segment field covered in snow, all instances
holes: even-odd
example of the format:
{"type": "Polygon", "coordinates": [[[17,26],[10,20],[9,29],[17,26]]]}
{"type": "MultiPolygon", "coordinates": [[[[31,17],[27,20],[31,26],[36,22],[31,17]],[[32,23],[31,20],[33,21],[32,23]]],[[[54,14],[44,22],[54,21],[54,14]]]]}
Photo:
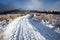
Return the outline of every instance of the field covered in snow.
{"type": "MultiPolygon", "coordinates": [[[[54,24],[55,22],[48,21],[40,20],[35,18],[31,18],[28,14],[27,16],[19,17],[14,20],[11,20],[11,19],[7,21],[6,20],[0,21],[0,31],[1,29],[0,33],[1,31],[0,38],[1,38],[4,31],[5,31],[5,34],[10,35],[6,37],[10,37],[5,40],[14,40],[12,39],[17,40],[17,39],[20,40],[25,40],[23,39],[28,40],[60,40],[59,36],[60,38],[60,28],[59,27],[57,28],[53,28],[55,27],[54,24]],[[6,31],[6,29],[7,29],[7,30],[6,31]],[[20,34],[19,35],[19,33],[20,33],[20,34]]],[[[57,21],[56,23],[58,23],[57,21]]]]}

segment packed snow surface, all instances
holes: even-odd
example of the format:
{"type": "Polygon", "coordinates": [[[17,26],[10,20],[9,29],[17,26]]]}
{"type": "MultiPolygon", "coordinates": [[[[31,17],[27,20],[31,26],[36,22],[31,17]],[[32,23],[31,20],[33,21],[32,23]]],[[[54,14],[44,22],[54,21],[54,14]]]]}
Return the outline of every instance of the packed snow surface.
{"type": "Polygon", "coordinates": [[[34,19],[29,15],[28,15],[21,17],[17,18],[9,24],[8,23],[7,28],[5,32],[4,31],[5,35],[5,38],[4,36],[5,40],[60,40],[60,34],[56,32],[52,29],[48,27],[45,26],[47,25],[45,25],[41,22],[38,21],[34,19]]]}

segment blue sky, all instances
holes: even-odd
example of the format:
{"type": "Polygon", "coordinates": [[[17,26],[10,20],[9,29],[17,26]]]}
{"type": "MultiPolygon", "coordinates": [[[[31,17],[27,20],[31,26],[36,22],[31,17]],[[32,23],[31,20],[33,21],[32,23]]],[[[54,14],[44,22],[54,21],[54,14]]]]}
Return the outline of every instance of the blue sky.
{"type": "MultiPolygon", "coordinates": [[[[9,8],[11,7],[11,9],[19,9],[20,8],[28,10],[34,10],[45,11],[45,10],[48,11],[54,11],[52,10],[56,11],[60,11],[60,0],[0,0],[0,3],[4,5],[4,6],[7,5],[5,6],[9,8]],[[8,6],[9,6],[10,7],[8,7],[8,6]]],[[[0,8],[0,10],[1,10],[1,9],[0,8]]]]}

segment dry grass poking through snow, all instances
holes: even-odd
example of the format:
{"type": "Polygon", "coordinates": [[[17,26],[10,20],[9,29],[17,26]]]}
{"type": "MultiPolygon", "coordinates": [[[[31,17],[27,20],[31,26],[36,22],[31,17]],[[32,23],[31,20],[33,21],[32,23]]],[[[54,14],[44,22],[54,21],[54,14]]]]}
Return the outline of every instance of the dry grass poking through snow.
{"type": "Polygon", "coordinates": [[[0,21],[10,19],[15,19],[17,17],[27,15],[25,14],[21,13],[23,14],[12,14],[0,15],[0,21]]]}
{"type": "MultiPolygon", "coordinates": [[[[42,14],[38,13],[40,14],[36,14],[38,19],[50,20],[51,21],[60,20],[60,19],[57,19],[56,16],[60,16],[60,15],[50,14],[42,14]]],[[[15,13],[12,14],[0,15],[0,21],[5,20],[11,19],[15,19],[17,17],[23,16],[27,14],[21,13],[22,14],[18,13],[20,14],[13,14],[15,13]]],[[[4,40],[4,34],[2,30],[0,28],[0,40],[4,40]]]]}

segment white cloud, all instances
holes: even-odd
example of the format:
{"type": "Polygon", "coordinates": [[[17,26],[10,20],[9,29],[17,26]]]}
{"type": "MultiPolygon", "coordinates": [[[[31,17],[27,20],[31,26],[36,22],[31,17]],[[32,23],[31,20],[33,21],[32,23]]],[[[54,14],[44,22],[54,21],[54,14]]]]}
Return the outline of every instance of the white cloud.
{"type": "Polygon", "coordinates": [[[29,2],[25,4],[24,8],[30,10],[38,10],[42,8],[43,7],[43,3],[38,1],[39,0],[30,0],[30,3],[33,3],[31,4],[29,4],[29,2]]]}
{"type": "Polygon", "coordinates": [[[25,5],[25,9],[34,10],[47,11],[60,11],[60,1],[54,2],[53,4],[49,5],[50,4],[46,5],[43,1],[35,0],[28,0],[33,4],[29,5],[27,2],[28,5],[25,5]]]}
{"type": "Polygon", "coordinates": [[[56,11],[60,11],[60,1],[57,1],[57,2],[53,4],[50,8],[52,8],[49,10],[56,11]]]}

